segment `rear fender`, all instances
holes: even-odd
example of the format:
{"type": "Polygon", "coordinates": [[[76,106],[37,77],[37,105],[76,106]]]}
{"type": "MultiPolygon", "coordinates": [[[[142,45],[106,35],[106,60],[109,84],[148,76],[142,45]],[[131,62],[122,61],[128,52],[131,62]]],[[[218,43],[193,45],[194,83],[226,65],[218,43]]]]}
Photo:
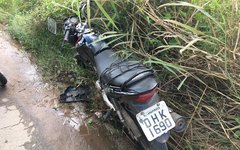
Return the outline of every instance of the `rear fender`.
{"type": "MultiPolygon", "coordinates": [[[[136,114],[143,110],[144,110],[150,107],[159,102],[159,97],[157,93],[155,93],[151,99],[146,103],[138,103],[134,101],[128,101],[127,104],[128,102],[128,107],[130,108],[132,115],[133,116],[136,123],[138,127],[142,132],[142,135],[144,135],[144,134],[141,128],[136,119],[136,114]]],[[[169,133],[166,133],[152,141],[151,143],[164,143],[168,140],[170,135],[169,133]]]]}

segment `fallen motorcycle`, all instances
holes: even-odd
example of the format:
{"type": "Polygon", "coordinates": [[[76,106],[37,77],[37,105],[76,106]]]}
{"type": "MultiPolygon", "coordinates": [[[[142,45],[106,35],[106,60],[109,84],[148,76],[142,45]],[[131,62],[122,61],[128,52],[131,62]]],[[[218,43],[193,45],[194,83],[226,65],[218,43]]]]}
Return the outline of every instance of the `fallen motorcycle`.
{"type": "Polygon", "coordinates": [[[7,81],[6,77],[0,72],[0,87],[4,87],[6,85],[7,81]]]}
{"type": "MultiPolygon", "coordinates": [[[[89,28],[84,15],[86,4],[82,4],[80,10],[82,11],[80,16],[72,16],[64,20],[63,26],[64,34],[64,41],[74,45],[77,53],[76,58],[78,62],[89,62],[95,70],[98,77],[96,84],[97,88],[101,91],[103,99],[109,109],[103,117],[105,120],[113,111],[117,114],[121,122],[127,130],[130,136],[145,149],[157,150],[168,150],[166,143],[170,135],[170,130],[172,129],[177,132],[183,132],[186,128],[186,121],[184,117],[178,114],[168,107],[164,101],[159,96],[157,92],[158,82],[153,69],[147,67],[141,63],[133,60],[134,59],[124,59],[116,55],[106,41],[100,39],[99,35],[90,28],[89,28]]],[[[56,34],[56,21],[49,17],[48,20],[48,30],[51,32],[56,34]]]]}

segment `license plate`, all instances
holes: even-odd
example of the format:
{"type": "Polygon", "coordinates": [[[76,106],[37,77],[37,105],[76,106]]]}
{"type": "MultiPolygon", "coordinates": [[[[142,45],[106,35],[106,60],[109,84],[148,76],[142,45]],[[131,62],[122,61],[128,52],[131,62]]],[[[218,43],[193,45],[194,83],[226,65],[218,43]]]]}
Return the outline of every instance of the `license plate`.
{"type": "Polygon", "coordinates": [[[164,101],[160,101],[160,102],[142,111],[136,115],[137,120],[141,127],[144,133],[148,140],[149,141],[151,141],[165,133],[166,133],[170,130],[175,127],[175,123],[172,118],[170,114],[167,106],[165,102],[164,101]]]}

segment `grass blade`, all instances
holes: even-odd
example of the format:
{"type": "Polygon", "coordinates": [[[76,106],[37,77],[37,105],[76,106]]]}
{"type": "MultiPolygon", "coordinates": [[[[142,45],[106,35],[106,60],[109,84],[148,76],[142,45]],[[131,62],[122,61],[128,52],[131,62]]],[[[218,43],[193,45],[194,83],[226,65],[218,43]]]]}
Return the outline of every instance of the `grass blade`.
{"type": "Polygon", "coordinates": [[[179,2],[177,3],[170,3],[164,4],[158,7],[158,8],[162,8],[168,6],[184,6],[191,7],[196,9],[206,16],[219,26],[219,27],[226,35],[225,31],[218,21],[214,18],[207,12],[203,9],[205,8],[195,5],[191,4],[187,2],[179,2]]]}
{"type": "Polygon", "coordinates": [[[185,76],[185,77],[181,82],[177,88],[179,91],[180,89],[188,77],[189,76],[185,76]]]}
{"type": "Polygon", "coordinates": [[[170,20],[166,19],[163,21],[167,22],[180,26],[187,30],[191,31],[191,32],[196,34],[199,35],[204,35],[204,33],[192,27],[187,25],[174,20],[170,20]]]}
{"type": "Polygon", "coordinates": [[[98,7],[104,15],[113,26],[118,30],[119,30],[114,21],[113,20],[106,11],[100,3],[96,0],[95,0],[95,4],[96,3],[98,7]]]}
{"type": "Polygon", "coordinates": [[[87,0],[87,18],[89,27],[91,28],[91,24],[90,19],[91,15],[90,10],[90,0],[87,0]]]}
{"type": "Polygon", "coordinates": [[[104,40],[109,39],[114,37],[114,38],[118,37],[122,37],[126,35],[124,34],[115,34],[111,35],[105,36],[99,38],[90,44],[93,44],[104,40]]]}

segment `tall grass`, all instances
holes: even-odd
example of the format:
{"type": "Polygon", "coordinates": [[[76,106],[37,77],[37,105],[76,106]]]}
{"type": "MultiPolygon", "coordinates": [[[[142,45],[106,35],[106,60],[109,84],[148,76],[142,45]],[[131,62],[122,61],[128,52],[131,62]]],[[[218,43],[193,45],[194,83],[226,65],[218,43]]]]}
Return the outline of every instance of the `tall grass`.
{"type": "MultiPolygon", "coordinates": [[[[239,76],[240,70],[239,63],[240,31],[239,18],[240,14],[239,1],[235,0],[187,0],[183,2],[169,1],[145,1],[141,0],[135,1],[110,1],[96,1],[88,4],[87,16],[88,22],[92,27],[97,29],[109,37],[115,37],[108,40],[117,52],[119,54],[126,57],[139,57],[146,64],[154,67],[160,80],[159,92],[163,100],[170,106],[179,113],[187,117],[188,121],[188,128],[186,132],[182,134],[177,134],[173,132],[169,144],[172,149],[240,149],[240,114],[239,76]]],[[[73,12],[79,14],[76,8],[78,5],[77,1],[72,0],[62,1],[42,0],[35,3],[29,2],[22,5],[18,4],[7,10],[13,15],[9,21],[9,29],[11,33],[24,43],[26,47],[31,49],[44,69],[54,74],[56,78],[59,74],[58,68],[63,72],[73,72],[80,76],[86,71],[75,67],[72,59],[73,51],[67,47],[61,48],[61,34],[55,38],[46,33],[45,26],[45,20],[48,15],[59,20],[59,21],[73,12]],[[19,8],[15,6],[24,6],[19,8]]],[[[9,5],[7,0],[0,0],[0,4],[9,5]]],[[[12,0],[12,2],[22,2],[12,0]]]]}
{"type": "Polygon", "coordinates": [[[163,3],[156,1],[105,1],[96,5],[100,9],[95,8],[93,27],[95,25],[104,31],[109,30],[113,30],[126,34],[125,39],[115,42],[114,48],[119,49],[118,53],[123,54],[127,57],[135,55],[141,58],[144,63],[151,65],[156,69],[161,82],[159,90],[162,98],[173,108],[179,113],[183,114],[189,119],[188,130],[183,134],[173,134],[172,138],[171,147],[177,149],[240,149],[239,136],[239,113],[238,115],[240,101],[239,92],[239,63],[237,60],[239,56],[239,13],[240,15],[238,1],[232,1],[230,4],[228,0],[222,1],[217,0],[209,1],[205,0],[197,1],[163,3]]]}

